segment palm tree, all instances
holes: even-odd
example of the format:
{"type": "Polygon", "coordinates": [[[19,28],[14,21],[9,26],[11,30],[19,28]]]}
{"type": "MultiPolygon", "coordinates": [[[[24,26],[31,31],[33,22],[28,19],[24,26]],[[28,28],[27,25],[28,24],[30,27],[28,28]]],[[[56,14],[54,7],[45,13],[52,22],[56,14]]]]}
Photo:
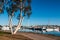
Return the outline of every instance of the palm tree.
{"type": "Polygon", "coordinates": [[[27,15],[29,19],[31,12],[31,7],[30,6],[31,0],[27,0],[28,6],[26,6],[26,0],[20,0],[20,14],[19,15],[21,16],[18,16],[19,21],[16,29],[14,32],[15,35],[16,33],[21,26],[22,24],[23,18],[27,15]],[[24,12],[24,15],[22,15],[23,13],[21,12],[24,12]]]}

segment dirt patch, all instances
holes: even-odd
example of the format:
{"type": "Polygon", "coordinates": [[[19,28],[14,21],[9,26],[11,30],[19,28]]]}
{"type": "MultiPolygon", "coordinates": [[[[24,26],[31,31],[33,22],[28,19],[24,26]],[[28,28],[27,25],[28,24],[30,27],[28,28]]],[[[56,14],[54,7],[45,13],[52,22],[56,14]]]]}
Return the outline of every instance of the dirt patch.
{"type": "Polygon", "coordinates": [[[1,33],[0,36],[0,40],[33,40],[29,38],[22,35],[11,35],[10,33],[6,32],[0,32],[1,33]]]}

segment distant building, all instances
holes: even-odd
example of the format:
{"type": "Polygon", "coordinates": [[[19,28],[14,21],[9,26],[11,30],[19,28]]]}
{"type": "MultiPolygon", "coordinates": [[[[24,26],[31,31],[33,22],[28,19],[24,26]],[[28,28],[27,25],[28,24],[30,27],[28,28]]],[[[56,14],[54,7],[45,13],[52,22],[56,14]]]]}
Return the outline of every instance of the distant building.
{"type": "Polygon", "coordinates": [[[9,27],[10,26],[4,26],[3,25],[2,30],[10,30],[9,27]]]}

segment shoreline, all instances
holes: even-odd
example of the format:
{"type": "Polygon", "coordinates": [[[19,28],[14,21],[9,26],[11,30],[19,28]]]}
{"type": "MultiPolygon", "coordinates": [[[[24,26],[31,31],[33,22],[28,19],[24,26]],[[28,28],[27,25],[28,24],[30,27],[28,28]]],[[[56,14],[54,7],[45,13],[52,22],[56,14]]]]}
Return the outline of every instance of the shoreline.
{"type": "MultiPolygon", "coordinates": [[[[60,37],[58,36],[51,35],[43,34],[34,33],[28,32],[17,32],[17,34],[13,35],[12,36],[9,32],[5,33],[2,33],[2,35],[0,31],[0,40],[60,40],[60,37]]],[[[3,31],[2,30],[2,32],[3,32],[3,31]]]]}
{"type": "Polygon", "coordinates": [[[33,37],[33,35],[37,40],[41,40],[39,39],[44,40],[42,39],[47,40],[60,40],[60,36],[56,36],[48,34],[41,34],[28,32],[20,32],[16,34],[21,34],[27,36],[25,35],[29,35],[26,37],[30,36],[33,37]],[[35,36],[36,36],[37,37],[35,37],[35,36]]]}

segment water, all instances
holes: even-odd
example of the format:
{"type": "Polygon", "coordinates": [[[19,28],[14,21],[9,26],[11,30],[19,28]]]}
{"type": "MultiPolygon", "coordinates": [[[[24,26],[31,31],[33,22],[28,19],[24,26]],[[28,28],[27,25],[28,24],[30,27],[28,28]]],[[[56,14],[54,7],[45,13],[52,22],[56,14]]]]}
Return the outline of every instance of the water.
{"type": "Polygon", "coordinates": [[[23,32],[33,32],[33,30],[27,29],[22,29],[24,30],[21,29],[18,31],[23,32]]]}
{"type": "Polygon", "coordinates": [[[56,36],[60,36],[60,32],[54,31],[49,31],[51,32],[46,32],[43,34],[51,34],[56,36]]]}
{"type": "MultiPolygon", "coordinates": [[[[50,31],[46,32],[43,32],[43,34],[49,34],[57,36],[60,36],[60,32],[56,31],[50,31]]],[[[23,32],[29,32],[38,33],[42,33],[42,31],[39,31],[27,29],[21,29],[18,31],[23,32]]]]}

